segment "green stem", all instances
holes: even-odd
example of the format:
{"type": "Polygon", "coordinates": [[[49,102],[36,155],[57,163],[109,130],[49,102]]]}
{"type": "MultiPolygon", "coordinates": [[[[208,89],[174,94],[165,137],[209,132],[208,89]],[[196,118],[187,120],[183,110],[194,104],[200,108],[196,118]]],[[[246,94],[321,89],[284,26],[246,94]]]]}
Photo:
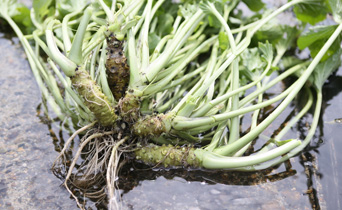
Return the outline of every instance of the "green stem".
{"type": "Polygon", "coordinates": [[[70,51],[69,55],[68,53],[68,58],[72,61],[78,65],[81,65],[83,61],[82,50],[82,46],[84,38],[85,33],[90,19],[92,14],[93,9],[90,7],[89,7],[84,11],[84,15],[83,15],[80,23],[73,41],[72,44],[70,51]]]}
{"type": "MultiPolygon", "coordinates": [[[[255,110],[252,116],[252,120],[250,129],[252,130],[253,129],[257,126],[259,114],[260,113],[260,109],[256,109],[258,110],[255,110]]],[[[247,149],[248,149],[252,142],[247,143],[244,147],[234,154],[234,157],[238,157],[243,155],[247,149]]],[[[263,94],[259,94],[258,99],[258,103],[261,103],[263,99],[263,94]]],[[[261,82],[258,82],[257,85],[257,89],[261,89],[261,82]]]]}
{"type": "Polygon", "coordinates": [[[115,104],[115,100],[108,84],[105,65],[107,57],[107,52],[106,47],[107,49],[107,44],[106,40],[104,40],[100,57],[99,68],[100,79],[101,87],[103,92],[107,97],[109,101],[111,104],[115,104]]]}
{"type": "Polygon", "coordinates": [[[293,99],[298,93],[308,79],[309,77],[324,55],[342,31],[342,24],[340,24],[324,45],[313,60],[309,66],[302,74],[296,82],[294,88],[279,106],[262,122],[254,129],[244,136],[237,141],[232,144],[224,146],[220,148],[216,149],[215,153],[223,155],[227,155],[236,152],[249,142],[256,138],[262,131],[266,129],[281,112],[290,104],[293,99]]]}
{"type": "Polygon", "coordinates": [[[245,167],[239,168],[236,170],[245,171],[249,171],[262,170],[280,164],[301,152],[311,141],[316,131],[317,127],[320,117],[321,108],[322,104],[322,92],[321,90],[317,90],[317,94],[316,105],[314,113],[314,115],[310,130],[309,131],[301,145],[291,151],[287,154],[283,156],[279,159],[273,160],[269,162],[258,165],[257,165],[250,167],[245,167]]]}
{"type": "Polygon", "coordinates": [[[240,102],[239,106],[242,107],[246,105],[248,103],[254,100],[254,98],[258,96],[260,93],[264,92],[279,82],[283,80],[294,73],[302,69],[307,66],[310,62],[311,61],[306,61],[306,62],[299,64],[287,70],[278,76],[266,85],[261,89],[258,89],[252,93],[244,97],[240,102]]]}
{"type": "Polygon", "coordinates": [[[168,48],[152,63],[147,67],[149,68],[142,69],[142,73],[144,74],[144,79],[143,77],[142,83],[146,82],[145,81],[149,82],[153,80],[158,73],[164,66],[174,55],[177,51],[185,42],[195,29],[204,16],[203,12],[199,9],[187,22],[181,30],[176,33],[173,40],[168,48]]]}
{"type": "Polygon", "coordinates": [[[105,4],[103,0],[97,0],[105,12],[108,20],[108,23],[111,24],[109,25],[114,24],[115,19],[113,11],[105,4]]]}
{"type": "Polygon", "coordinates": [[[186,67],[186,65],[199,55],[201,51],[205,48],[209,46],[215,41],[216,37],[212,37],[214,38],[209,39],[201,44],[202,45],[198,46],[202,40],[202,39],[199,40],[193,48],[193,49],[189,50],[185,56],[179,61],[173,65],[169,68],[169,74],[166,76],[161,80],[156,83],[149,86],[144,90],[144,95],[147,95],[155,93],[159,91],[168,84],[169,84],[172,79],[177,76],[180,71],[186,67]]]}
{"type": "Polygon", "coordinates": [[[185,75],[178,79],[172,81],[167,85],[163,87],[160,91],[167,90],[172,88],[183,83],[188,80],[198,75],[199,76],[201,76],[200,72],[201,73],[205,70],[206,66],[207,65],[203,65],[197,69],[196,70],[189,73],[185,75]]]}
{"type": "Polygon", "coordinates": [[[146,13],[144,17],[145,17],[143,28],[141,30],[141,38],[140,42],[141,46],[140,47],[141,49],[140,54],[141,52],[140,58],[141,56],[141,67],[142,69],[146,68],[149,64],[149,51],[148,40],[148,36],[150,25],[151,20],[152,16],[151,17],[152,0],[148,0],[146,7],[145,6],[146,13]]]}
{"type": "Polygon", "coordinates": [[[297,140],[293,140],[288,143],[279,147],[264,153],[252,155],[247,157],[227,157],[218,155],[209,151],[205,152],[195,151],[195,155],[199,158],[203,157],[202,158],[202,167],[209,169],[222,169],[235,168],[247,166],[250,166],[268,161],[285,154],[297,147],[301,145],[301,141],[297,140]]]}
{"type": "Polygon", "coordinates": [[[68,54],[70,50],[72,45],[71,42],[69,35],[69,33],[68,24],[70,19],[80,13],[83,9],[84,8],[81,8],[71,13],[66,15],[63,19],[62,24],[62,36],[64,45],[64,49],[68,54]]]}
{"type": "MultiPolygon", "coordinates": [[[[229,141],[229,143],[231,143],[235,141],[239,138],[240,132],[240,121],[239,116],[234,116],[236,117],[231,118],[229,141]]],[[[232,70],[232,91],[233,91],[239,88],[239,63],[238,59],[236,59],[233,61],[232,70]]],[[[232,96],[231,105],[231,111],[234,111],[239,109],[239,94],[236,94],[232,96]]]]}
{"type": "Polygon", "coordinates": [[[130,76],[129,87],[135,87],[137,83],[141,80],[140,75],[140,69],[138,65],[139,61],[137,56],[136,53],[135,39],[133,29],[130,29],[128,32],[128,51],[130,71],[130,76]]]}
{"type": "Polygon", "coordinates": [[[59,119],[64,120],[65,118],[64,114],[62,114],[59,105],[57,105],[55,100],[50,96],[49,92],[44,83],[39,73],[40,72],[45,75],[48,80],[48,78],[47,74],[44,71],[42,66],[38,59],[35,55],[31,47],[31,46],[27,40],[24,36],[22,32],[15,22],[13,21],[11,17],[6,14],[1,13],[2,17],[8,22],[17,35],[20,41],[23,46],[28,58],[33,74],[42,93],[44,97],[51,106],[54,111],[58,117],[59,119]]]}
{"type": "Polygon", "coordinates": [[[293,125],[299,121],[309,110],[311,107],[313,103],[313,96],[309,88],[306,88],[306,91],[308,95],[308,99],[305,105],[301,110],[290,122],[286,123],[286,125],[277,135],[274,139],[277,141],[280,141],[285,134],[291,129],[293,125]]]}
{"type": "MultiPolygon", "coordinates": [[[[213,100],[207,103],[193,114],[192,117],[199,117],[203,116],[211,109],[215,106],[230,98],[232,96],[239,93],[244,91],[254,86],[264,78],[270,69],[272,65],[268,65],[260,77],[254,81],[246,85],[234,90],[228,92],[221,96],[220,96],[213,100]]],[[[277,82],[279,82],[278,79],[277,82]]],[[[265,91],[265,89],[262,90],[265,91]]],[[[278,77],[281,78],[283,77],[278,77]]]]}
{"type": "Polygon", "coordinates": [[[56,45],[55,40],[54,42],[54,37],[52,29],[53,25],[60,21],[53,20],[51,21],[50,21],[48,25],[45,33],[46,35],[46,40],[50,54],[51,59],[58,64],[65,74],[66,75],[69,77],[73,76],[75,75],[75,71],[77,67],[77,65],[60,52],[56,45]]]}
{"type": "Polygon", "coordinates": [[[232,49],[233,54],[235,54],[237,50],[236,49],[235,39],[234,38],[229,26],[228,26],[227,22],[221,15],[217,10],[214,5],[214,4],[208,1],[208,7],[210,10],[214,15],[220,22],[224,28],[228,36],[228,38],[230,45],[232,49]]]}

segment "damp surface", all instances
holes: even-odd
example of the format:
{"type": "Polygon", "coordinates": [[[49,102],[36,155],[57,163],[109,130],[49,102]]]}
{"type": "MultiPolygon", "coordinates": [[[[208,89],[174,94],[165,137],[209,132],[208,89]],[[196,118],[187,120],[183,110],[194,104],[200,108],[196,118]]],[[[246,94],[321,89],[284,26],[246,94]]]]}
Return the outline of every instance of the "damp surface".
{"type": "MultiPolygon", "coordinates": [[[[121,202],[124,209],[188,209],[192,210],[211,209],[341,209],[342,185],[342,153],[338,150],[342,149],[342,68],[330,78],[324,89],[324,101],[320,124],[308,150],[275,169],[256,173],[241,173],[226,171],[212,171],[173,169],[169,170],[161,169],[149,169],[137,163],[126,166],[122,171],[120,188],[122,197],[121,202]]],[[[47,127],[43,117],[37,113],[37,108],[41,105],[42,101],[38,87],[31,72],[23,50],[18,43],[18,39],[6,37],[4,33],[0,33],[0,205],[0,209],[69,209],[78,209],[76,203],[62,185],[63,181],[54,176],[50,169],[54,160],[58,156],[56,139],[67,139],[70,133],[64,131],[60,132],[59,123],[54,123],[47,127]],[[58,136],[52,136],[51,128],[58,136]]],[[[305,119],[292,129],[288,136],[290,138],[302,138],[311,119],[310,113],[305,119]]],[[[87,207],[92,210],[97,208],[93,201],[87,200],[87,207]]],[[[284,117],[292,111],[293,107],[288,107],[284,117]]]]}

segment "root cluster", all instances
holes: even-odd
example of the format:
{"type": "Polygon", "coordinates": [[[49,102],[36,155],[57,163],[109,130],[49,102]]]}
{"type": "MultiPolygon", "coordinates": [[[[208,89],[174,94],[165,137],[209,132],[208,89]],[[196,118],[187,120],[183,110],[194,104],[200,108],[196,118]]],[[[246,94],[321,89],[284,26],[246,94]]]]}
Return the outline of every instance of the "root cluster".
{"type": "Polygon", "coordinates": [[[97,127],[95,122],[94,122],[76,131],[68,140],[65,144],[62,151],[55,161],[52,168],[55,175],[64,179],[64,185],[69,192],[74,198],[81,209],[84,209],[85,203],[81,198],[84,197],[95,200],[99,203],[106,203],[109,209],[120,209],[119,202],[120,196],[117,189],[118,174],[123,164],[135,147],[135,139],[131,135],[128,128],[118,126],[110,130],[106,130],[102,127],[97,127]],[[77,150],[73,151],[74,140],[77,135],[83,136],[77,150]],[[69,156],[74,156],[71,162],[69,156]]]}

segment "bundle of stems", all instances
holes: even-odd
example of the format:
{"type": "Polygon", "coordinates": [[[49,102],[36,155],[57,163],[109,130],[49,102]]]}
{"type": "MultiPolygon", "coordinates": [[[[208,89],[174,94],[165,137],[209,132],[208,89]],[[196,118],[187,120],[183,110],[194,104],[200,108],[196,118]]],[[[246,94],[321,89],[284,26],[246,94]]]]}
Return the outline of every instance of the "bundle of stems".
{"type": "Polygon", "coordinates": [[[299,27],[279,26],[274,23],[278,15],[293,7],[304,9],[311,5],[321,6],[319,0],[293,0],[274,10],[263,9],[251,18],[242,17],[238,12],[241,1],[190,1],[180,4],[165,0],[139,0],[111,1],[97,0],[93,2],[83,1],[76,3],[65,1],[50,2],[48,15],[44,15],[37,5],[29,13],[32,33],[24,35],[15,19],[17,4],[12,0],[3,0],[0,4],[0,16],[6,20],[15,31],[23,46],[35,77],[44,97],[57,116],[63,121],[71,119],[75,126],[86,126],[76,131],[66,144],[59,158],[63,156],[75,136],[85,131],[89,133],[82,141],[65,178],[67,183],[78,159],[86,146],[92,145],[85,166],[85,176],[93,175],[105,169],[109,198],[115,197],[114,188],[121,154],[129,154],[148,164],[163,164],[167,166],[189,166],[213,169],[229,169],[245,171],[262,170],[282,163],[300,152],[310,143],[318,124],[322,102],[322,86],[328,77],[340,64],[340,50],[331,51],[338,41],[342,30],[342,23],[338,8],[330,7],[338,25],[323,29],[325,42],[311,59],[303,60],[287,56],[295,44],[300,32],[299,27]],[[300,112],[254,154],[246,152],[253,142],[268,126],[272,124],[300,94],[305,103],[300,112]],[[288,130],[308,113],[315,103],[312,123],[305,139],[283,139],[288,130]],[[266,97],[268,91],[291,77],[294,81],[282,93],[270,98],[266,97]],[[275,41],[267,37],[263,40],[258,38],[267,30],[267,26],[279,28],[281,34],[275,41]],[[241,125],[242,117],[250,115],[251,119],[249,131],[242,136],[241,125]],[[259,118],[261,110],[275,104],[276,108],[264,119],[259,118]]]}

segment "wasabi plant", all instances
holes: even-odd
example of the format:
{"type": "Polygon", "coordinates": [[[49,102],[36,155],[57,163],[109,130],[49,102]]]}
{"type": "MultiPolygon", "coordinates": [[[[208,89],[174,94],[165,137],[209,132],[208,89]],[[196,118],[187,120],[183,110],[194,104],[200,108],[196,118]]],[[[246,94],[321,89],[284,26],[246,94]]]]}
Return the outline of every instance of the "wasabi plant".
{"type": "Polygon", "coordinates": [[[62,122],[69,122],[79,128],[65,144],[53,167],[55,171],[64,170],[65,187],[74,196],[80,208],[84,207],[70,189],[81,182],[95,183],[99,180],[106,181],[106,186],[83,195],[94,198],[107,197],[109,209],[118,209],[116,185],[121,160],[125,157],[132,157],[147,164],[169,167],[191,167],[213,169],[227,169],[243,171],[261,170],[278,165],[299,153],[309,144],[317,128],[322,102],[322,87],[330,74],[341,65],[340,35],[342,30],[342,5],[336,0],[293,0],[276,9],[267,9],[261,1],[254,2],[233,0],[229,1],[221,0],[183,1],[176,3],[169,0],[132,0],[118,1],[103,0],[89,1],[49,0],[44,3],[34,0],[32,9],[28,10],[14,0],[2,0],[0,4],[0,17],[6,20],[16,33],[26,53],[33,73],[45,100],[62,122]],[[299,96],[305,102],[302,110],[260,148],[253,153],[248,150],[259,135],[281,115],[299,96]],[[312,123],[305,139],[283,139],[287,131],[308,113],[315,103],[312,123]],[[297,26],[280,25],[276,16],[292,8],[298,19],[297,26]],[[66,154],[73,140],[78,134],[83,137],[71,163],[66,164],[66,154]],[[290,77],[293,83],[276,96],[268,97],[268,91],[290,77]],[[300,50],[309,48],[311,57],[303,60],[289,55],[296,48],[300,50]],[[331,12],[337,25],[315,26],[331,12]],[[240,12],[240,4],[245,4],[255,14],[247,18],[240,12]],[[241,123],[250,115],[249,130],[241,131],[241,123]],[[267,116],[261,117],[261,111],[273,105],[277,105],[267,116]],[[83,153],[82,165],[75,164],[83,153]],[[309,22],[309,29],[305,29],[309,22]]]}

